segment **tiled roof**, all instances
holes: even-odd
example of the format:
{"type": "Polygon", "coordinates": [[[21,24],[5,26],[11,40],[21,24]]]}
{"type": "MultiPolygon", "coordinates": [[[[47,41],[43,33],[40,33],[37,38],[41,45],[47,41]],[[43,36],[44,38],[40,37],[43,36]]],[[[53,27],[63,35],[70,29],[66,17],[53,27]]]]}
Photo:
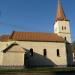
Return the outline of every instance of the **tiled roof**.
{"type": "Polygon", "coordinates": [[[65,42],[65,40],[61,37],[60,37],[56,34],[52,33],[48,33],[34,32],[13,32],[11,36],[10,37],[11,40],[22,41],[41,41],[46,42],[44,41],[48,42],[46,41],[59,42],[65,42]]]}
{"type": "Polygon", "coordinates": [[[9,37],[11,36],[7,35],[3,35],[1,36],[0,37],[0,41],[5,41],[5,42],[9,41],[9,37]]]}
{"type": "Polygon", "coordinates": [[[60,21],[67,20],[65,15],[64,12],[64,11],[61,5],[60,0],[58,0],[58,4],[56,17],[55,19],[56,21],[60,21]]]}

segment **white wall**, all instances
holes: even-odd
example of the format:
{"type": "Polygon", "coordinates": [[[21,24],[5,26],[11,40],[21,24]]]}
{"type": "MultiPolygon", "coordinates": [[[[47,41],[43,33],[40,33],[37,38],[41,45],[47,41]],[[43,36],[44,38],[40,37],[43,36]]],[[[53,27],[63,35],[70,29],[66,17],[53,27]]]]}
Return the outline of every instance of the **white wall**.
{"type": "MultiPolygon", "coordinates": [[[[33,48],[33,51],[38,54],[42,56],[43,58],[43,49],[47,49],[47,57],[46,58],[48,59],[56,65],[67,65],[66,51],[65,43],[61,43],[49,42],[31,42],[21,41],[17,41],[18,44],[22,47],[28,50],[30,50],[30,48],[33,48]],[[58,48],[60,51],[60,57],[58,57],[56,52],[57,50],[58,48]]],[[[46,64],[46,66],[48,64],[49,65],[50,65],[49,62],[47,64],[45,62],[43,63],[42,64],[40,59],[36,59],[36,55],[34,55],[35,60],[38,62],[37,66],[38,65],[41,65],[44,64],[42,65],[46,64]],[[39,63],[39,62],[40,62],[40,63],[39,63]]],[[[43,61],[43,60],[42,59],[42,61],[43,61]]]]}
{"type": "Polygon", "coordinates": [[[69,21],[57,21],[56,23],[55,21],[54,28],[54,32],[57,33],[61,32],[66,33],[70,33],[70,30],[69,21]],[[62,30],[62,26],[67,28],[65,29],[67,30],[62,30]],[[57,27],[57,31],[55,30],[57,27]]]}
{"type": "Polygon", "coordinates": [[[64,38],[66,37],[67,41],[70,43],[72,43],[71,39],[71,35],[70,30],[69,21],[57,21],[56,23],[55,21],[54,28],[54,33],[56,33],[60,36],[64,38]],[[62,26],[67,28],[65,29],[67,30],[63,29],[62,31],[62,26]]]}
{"type": "Polygon", "coordinates": [[[17,53],[13,52],[15,53],[11,52],[6,52],[8,53],[4,53],[3,56],[3,66],[24,66],[24,53],[17,53]]]}
{"type": "Polygon", "coordinates": [[[3,61],[3,52],[0,52],[0,65],[2,65],[3,61]]]}
{"type": "Polygon", "coordinates": [[[18,45],[14,45],[14,46],[10,48],[4,53],[3,54],[3,60],[2,65],[7,66],[24,66],[24,55],[25,51],[19,46],[18,45]]]}

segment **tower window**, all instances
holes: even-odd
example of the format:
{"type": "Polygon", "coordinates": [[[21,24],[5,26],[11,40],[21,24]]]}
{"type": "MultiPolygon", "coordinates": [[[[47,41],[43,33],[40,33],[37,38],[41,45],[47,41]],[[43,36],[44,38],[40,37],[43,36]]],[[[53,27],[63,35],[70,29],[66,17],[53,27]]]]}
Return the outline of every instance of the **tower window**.
{"type": "Polygon", "coordinates": [[[66,27],[63,28],[66,30],[66,27]]]}
{"type": "Polygon", "coordinates": [[[30,51],[30,55],[33,56],[33,49],[31,47],[30,51]]]}
{"type": "Polygon", "coordinates": [[[62,30],[67,30],[65,29],[67,28],[62,26],[62,30]]]}
{"type": "Polygon", "coordinates": [[[47,50],[45,48],[43,51],[43,55],[46,56],[47,54],[47,50]]]}
{"type": "Polygon", "coordinates": [[[60,57],[60,53],[58,48],[57,51],[57,56],[60,57]]]}

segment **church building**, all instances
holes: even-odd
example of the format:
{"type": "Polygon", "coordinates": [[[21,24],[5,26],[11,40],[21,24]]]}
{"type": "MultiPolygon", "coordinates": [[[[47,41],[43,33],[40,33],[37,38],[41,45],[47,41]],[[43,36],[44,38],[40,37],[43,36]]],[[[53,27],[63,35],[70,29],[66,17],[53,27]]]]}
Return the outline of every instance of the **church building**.
{"type": "Polygon", "coordinates": [[[39,67],[54,66],[52,67],[57,66],[67,66],[72,65],[73,61],[72,53],[71,42],[72,44],[71,37],[70,26],[69,21],[66,17],[64,13],[64,11],[61,4],[60,0],[58,0],[58,4],[57,11],[55,19],[54,28],[54,33],[50,33],[36,32],[17,32],[15,31],[11,33],[13,34],[2,36],[0,38],[0,42],[1,40],[0,45],[0,66],[14,66],[31,67],[39,67]]]}

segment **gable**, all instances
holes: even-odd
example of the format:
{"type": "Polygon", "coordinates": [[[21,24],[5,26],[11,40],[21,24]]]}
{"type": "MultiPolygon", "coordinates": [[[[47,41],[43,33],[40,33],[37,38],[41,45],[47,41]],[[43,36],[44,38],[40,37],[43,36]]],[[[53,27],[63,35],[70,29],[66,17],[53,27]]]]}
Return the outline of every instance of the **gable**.
{"type": "Polygon", "coordinates": [[[17,44],[12,44],[12,45],[8,47],[4,50],[3,49],[4,54],[6,52],[15,52],[20,53],[25,52],[24,49],[17,44]]]}

